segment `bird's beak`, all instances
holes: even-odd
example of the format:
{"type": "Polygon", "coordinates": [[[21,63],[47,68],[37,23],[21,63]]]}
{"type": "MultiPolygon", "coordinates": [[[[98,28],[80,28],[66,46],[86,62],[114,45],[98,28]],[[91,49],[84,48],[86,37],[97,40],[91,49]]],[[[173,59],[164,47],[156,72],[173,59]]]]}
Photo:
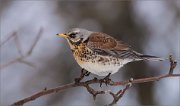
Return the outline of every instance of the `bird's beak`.
{"type": "Polygon", "coordinates": [[[69,37],[64,33],[60,34],[57,34],[55,35],[60,36],[65,38],[69,37]]]}

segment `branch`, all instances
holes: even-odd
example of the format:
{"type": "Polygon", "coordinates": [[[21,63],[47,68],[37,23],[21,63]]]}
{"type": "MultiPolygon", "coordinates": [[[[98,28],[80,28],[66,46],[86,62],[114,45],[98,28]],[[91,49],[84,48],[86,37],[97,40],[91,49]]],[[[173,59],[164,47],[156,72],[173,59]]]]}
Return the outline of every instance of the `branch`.
{"type": "Polygon", "coordinates": [[[19,56],[23,56],[22,48],[20,43],[18,35],[16,34],[14,41],[15,40],[16,47],[18,51],[18,53],[21,55],[19,56]]]}
{"type": "Polygon", "coordinates": [[[17,36],[17,32],[13,32],[8,38],[0,43],[0,47],[1,47],[5,44],[11,39],[15,36],[17,36]]]}
{"type": "Polygon", "coordinates": [[[153,77],[144,78],[138,79],[133,80],[132,77],[130,80],[117,82],[111,81],[107,82],[101,79],[98,79],[96,78],[82,82],[80,81],[85,77],[83,76],[87,76],[87,72],[84,72],[82,68],[81,73],[79,80],[78,79],[78,82],[76,78],[75,83],[72,83],[64,85],[54,88],[49,89],[45,88],[45,89],[32,95],[32,96],[27,97],[12,104],[12,106],[21,106],[28,102],[32,101],[42,96],[44,96],[53,93],[61,92],[66,90],[70,88],[79,87],[85,87],[89,93],[93,95],[94,100],[95,100],[97,95],[99,94],[103,94],[107,93],[107,91],[97,91],[88,85],[91,85],[89,84],[102,83],[107,83],[108,85],[115,86],[126,85],[126,87],[124,89],[120,90],[115,94],[112,92],[108,92],[114,99],[113,100],[108,106],[110,106],[118,102],[119,100],[129,88],[132,84],[135,84],[148,82],[157,81],[164,78],[175,77],[180,77],[180,74],[173,74],[173,71],[176,66],[177,62],[174,60],[173,60],[172,56],[169,57],[170,65],[169,73],[153,77]]]}
{"type": "Polygon", "coordinates": [[[111,106],[117,103],[119,100],[130,87],[131,86],[131,82],[130,84],[127,84],[125,88],[121,90],[120,90],[115,94],[112,92],[110,92],[110,96],[111,94],[113,98],[113,101],[109,104],[106,106],[111,106]]]}
{"type": "Polygon", "coordinates": [[[32,44],[32,45],[28,51],[24,54],[23,53],[23,52],[19,39],[17,32],[13,32],[7,39],[0,44],[0,48],[1,47],[11,39],[14,37],[16,49],[18,50],[18,54],[21,56],[16,58],[15,59],[8,62],[4,64],[0,65],[0,69],[2,69],[11,65],[18,62],[21,63],[25,64],[31,67],[35,67],[34,64],[31,63],[26,60],[25,59],[31,55],[41,36],[43,31],[43,28],[40,28],[39,32],[38,32],[34,41],[32,44]]]}

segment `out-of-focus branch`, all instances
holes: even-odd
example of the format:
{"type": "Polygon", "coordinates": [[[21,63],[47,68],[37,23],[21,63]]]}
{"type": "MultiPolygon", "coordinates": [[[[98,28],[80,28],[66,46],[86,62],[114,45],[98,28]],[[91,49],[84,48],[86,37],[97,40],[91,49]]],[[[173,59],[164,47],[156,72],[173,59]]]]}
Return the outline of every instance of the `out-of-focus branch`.
{"type": "Polygon", "coordinates": [[[81,75],[78,81],[77,80],[76,78],[75,83],[72,83],[64,85],[54,88],[48,89],[46,88],[41,91],[23,99],[18,101],[11,105],[16,106],[21,106],[28,102],[32,101],[42,96],[44,96],[48,94],[54,93],[61,92],[70,88],[77,87],[85,87],[90,94],[92,94],[94,99],[95,99],[98,94],[103,94],[108,93],[113,97],[113,101],[107,106],[110,106],[118,102],[119,100],[129,88],[132,84],[143,83],[148,82],[157,81],[163,78],[174,77],[180,77],[180,74],[173,74],[173,71],[176,66],[177,62],[174,60],[173,60],[172,56],[169,57],[170,63],[170,68],[168,73],[167,74],[163,74],[158,76],[145,78],[138,79],[134,79],[133,81],[132,77],[130,80],[117,82],[112,81],[108,81],[108,82],[101,79],[94,78],[94,79],[89,80],[81,82],[81,81],[86,75],[83,71],[82,69],[81,74],[81,75]],[[94,83],[107,83],[108,85],[115,86],[126,85],[126,87],[124,89],[120,90],[115,94],[113,92],[109,91],[97,91],[88,85],[92,84],[96,84],[94,83]]]}
{"type": "Polygon", "coordinates": [[[15,36],[17,36],[17,32],[13,32],[8,38],[0,43],[0,47],[1,47],[5,44],[11,39],[15,36]]]}
{"type": "Polygon", "coordinates": [[[32,44],[32,45],[29,50],[26,54],[27,56],[31,55],[34,49],[40,38],[43,32],[43,28],[40,28],[40,29],[33,43],[32,44]]]}
{"type": "Polygon", "coordinates": [[[15,41],[16,47],[20,56],[23,56],[22,48],[19,40],[19,37],[16,32],[16,35],[14,39],[15,41]]]}
{"type": "Polygon", "coordinates": [[[18,62],[21,63],[25,64],[31,67],[35,67],[34,64],[33,64],[30,62],[26,61],[28,60],[24,60],[31,55],[41,36],[43,31],[43,28],[40,28],[39,32],[37,33],[36,37],[33,42],[32,45],[31,45],[29,50],[25,53],[23,53],[23,52],[19,38],[18,34],[16,33],[18,32],[13,32],[9,37],[0,44],[0,48],[1,47],[5,44],[11,39],[14,37],[15,45],[19,55],[20,55],[19,57],[15,58],[15,59],[8,62],[4,64],[0,65],[0,69],[2,69],[11,65],[18,62]]]}

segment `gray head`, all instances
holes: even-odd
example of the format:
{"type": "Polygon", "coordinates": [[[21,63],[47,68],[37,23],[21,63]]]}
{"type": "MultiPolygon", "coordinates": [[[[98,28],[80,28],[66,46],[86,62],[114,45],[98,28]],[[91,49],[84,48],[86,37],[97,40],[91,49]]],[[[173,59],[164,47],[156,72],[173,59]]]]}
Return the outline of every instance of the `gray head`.
{"type": "Polygon", "coordinates": [[[78,28],[74,28],[72,29],[66,33],[62,34],[58,34],[56,35],[61,36],[67,39],[67,41],[68,39],[70,43],[78,43],[85,42],[91,34],[92,33],[94,32],[90,31],[89,31],[85,29],[78,28]]]}

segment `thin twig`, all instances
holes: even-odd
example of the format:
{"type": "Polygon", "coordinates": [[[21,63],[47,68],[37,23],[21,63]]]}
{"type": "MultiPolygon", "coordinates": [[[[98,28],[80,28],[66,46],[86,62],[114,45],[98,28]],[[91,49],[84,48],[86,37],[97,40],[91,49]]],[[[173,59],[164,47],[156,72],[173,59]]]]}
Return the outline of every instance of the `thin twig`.
{"type": "Polygon", "coordinates": [[[8,38],[0,43],[0,47],[1,47],[5,44],[11,39],[18,34],[16,33],[18,32],[13,32],[8,38]]]}
{"type": "Polygon", "coordinates": [[[40,28],[40,29],[33,43],[32,44],[32,45],[27,53],[27,55],[31,55],[35,47],[41,36],[43,32],[43,28],[40,28]]]}
{"type": "Polygon", "coordinates": [[[23,56],[23,52],[21,51],[23,51],[20,43],[18,35],[16,35],[14,40],[15,40],[16,47],[18,51],[18,53],[21,55],[19,56],[23,56]]]}
{"type": "Polygon", "coordinates": [[[127,84],[125,88],[120,90],[115,94],[112,92],[108,93],[111,95],[112,95],[113,99],[113,101],[109,104],[106,106],[111,106],[117,103],[128,89],[130,88],[131,84],[127,84]]]}
{"type": "Polygon", "coordinates": [[[95,100],[97,95],[100,94],[105,94],[105,91],[97,91],[93,89],[93,88],[88,85],[90,84],[85,84],[84,86],[90,94],[92,94],[94,100],[95,100]]]}
{"type": "Polygon", "coordinates": [[[31,62],[30,62],[26,60],[22,60],[24,59],[20,60],[19,61],[19,62],[31,67],[36,68],[36,65],[31,62]]]}

